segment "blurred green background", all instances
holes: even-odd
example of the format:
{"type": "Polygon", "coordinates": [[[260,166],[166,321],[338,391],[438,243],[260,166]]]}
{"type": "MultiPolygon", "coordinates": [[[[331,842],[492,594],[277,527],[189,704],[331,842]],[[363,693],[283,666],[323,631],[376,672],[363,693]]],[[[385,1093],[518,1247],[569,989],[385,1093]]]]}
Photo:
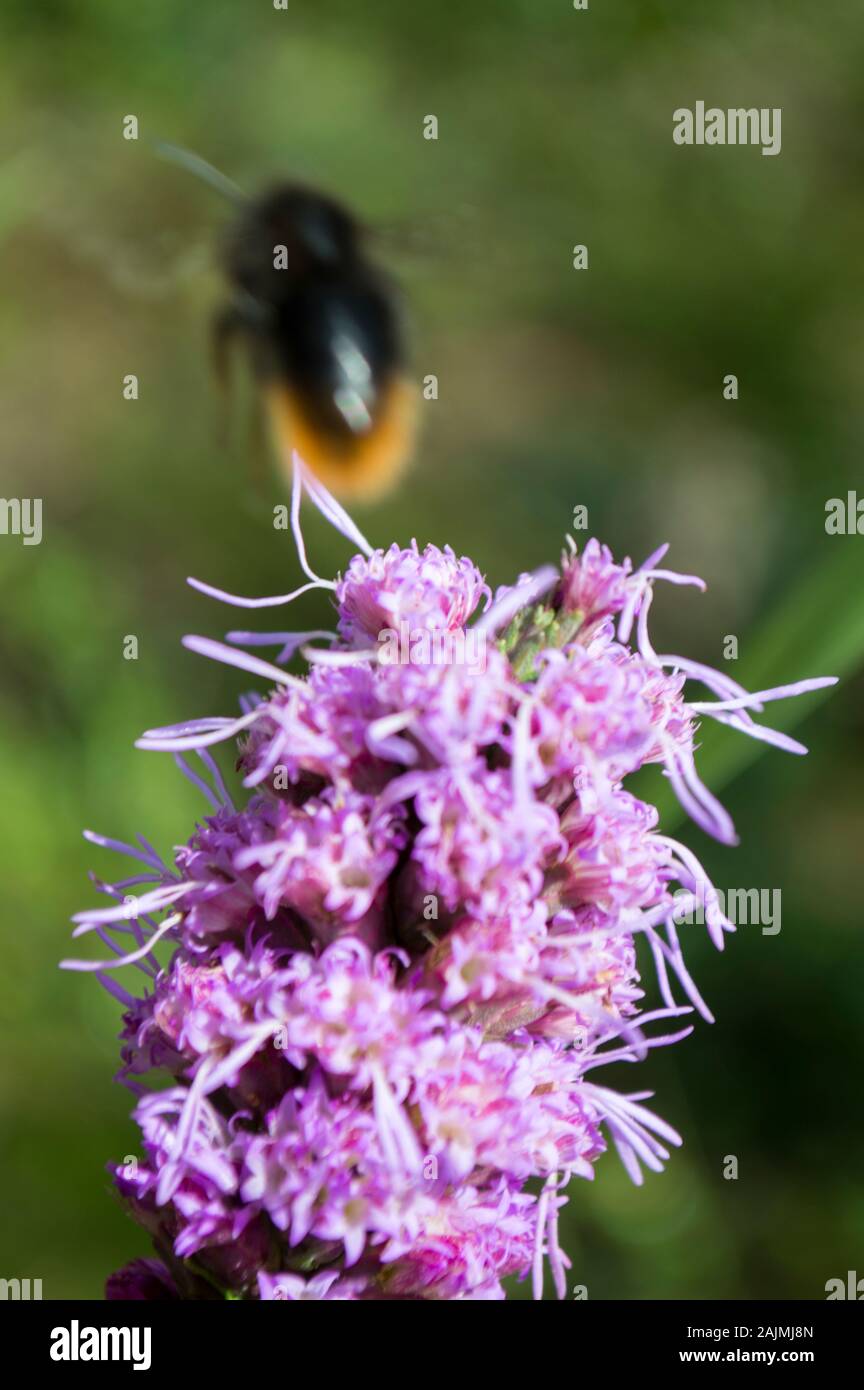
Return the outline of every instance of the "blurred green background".
{"type": "MultiPolygon", "coordinates": [[[[432,540],[471,554],[496,584],[556,555],[576,504],[588,506],[591,532],[636,560],[669,539],[673,566],[705,575],[709,593],[661,589],[653,611],[657,645],[721,665],[724,636],[739,637],[738,678],[767,683],[827,672],[845,676],[838,692],[788,709],[812,755],[803,761],[724,735],[706,738],[705,769],[734,812],[743,845],[723,850],[664,811],[721,885],[783,889],[781,934],[744,927],[720,957],[694,926],[687,958],[719,1020],[681,1045],[603,1079],[628,1089],[654,1088],[656,1108],[686,1136],[665,1174],[633,1190],[612,1155],[572,1195],[565,1240],[589,1297],[823,1298],[826,1279],[864,1268],[864,1192],[861,1177],[862,950],[860,918],[864,539],[825,536],[825,501],[864,483],[864,145],[864,14],[856,0],[636,0],[575,12],[569,0],[476,0],[429,5],[290,2],[118,5],[115,0],[5,0],[0,35],[0,355],[3,432],[0,495],[44,498],[43,544],[0,536],[3,970],[0,976],[0,1277],[42,1277],[46,1297],[100,1297],[105,1274],[147,1245],[112,1199],[103,1164],[134,1150],[127,1092],[114,1085],[118,1008],[91,979],[60,974],[71,912],[94,899],[85,874],[118,868],[79,838],[82,825],[127,838],[140,829],[163,850],[184,838],[203,806],[168,758],[132,749],[138,731],[188,715],[231,712],[240,684],[228,671],[179,649],[185,631],[221,635],[233,617],[185,586],[189,573],[247,594],[286,591],[299,575],[290,540],[270,523],[282,489],[275,471],[255,485],[244,389],[229,448],[219,441],[219,410],[207,363],[207,321],[221,290],[210,252],[225,211],[212,193],[147,152],[150,136],[190,145],[252,191],[271,176],[296,175],[338,193],[387,235],[382,256],[402,281],[411,312],[414,370],[439,376],[416,467],[395,497],[355,512],[373,542],[432,540]],[[783,108],[782,155],[764,159],[756,148],[678,148],[671,139],[673,109],[708,104],[783,108]],[[122,399],[124,374],[139,375],[140,400],[122,399]],[[588,244],[589,270],[572,269],[573,244],[588,244]],[[121,138],[125,114],[140,120],[138,144],[121,138]],[[739,375],[740,400],[723,400],[725,374],[739,375]],[[139,661],[122,659],[127,634],[139,636],[139,661]],[[422,139],[425,115],[439,117],[439,140],[422,139]],[[738,1181],[722,1178],[728,1154],[739,1158],[738,1181]]],[[[306,539],[321,574],[345,564],[348,547],[311,517],[306,539]]],[[[314,594],[295,625],[320,626],[325,610],[314,594]]]]}

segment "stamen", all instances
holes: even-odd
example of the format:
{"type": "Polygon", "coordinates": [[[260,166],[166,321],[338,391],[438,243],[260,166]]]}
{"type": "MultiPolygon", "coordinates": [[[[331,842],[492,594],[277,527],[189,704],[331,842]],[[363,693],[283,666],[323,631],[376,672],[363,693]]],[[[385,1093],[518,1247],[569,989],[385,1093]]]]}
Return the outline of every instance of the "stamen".
{"type": "Polygon", "coordinates": [[[232,720],[228,719],[217,719],[193,721],[203,728],[201,732],[192,732],[187,735],[171,735],[169,730],[156,729],[148,731],[135,741],[135,746],[142,749],[161,751],[182,751],[188,749],[197,750],[209,747],[235,737],[237,733],[248,727],[260,717],[260,712],[257,706],[254,711],[232,720]],[[209,726],[211,731],[207,732],[205,726],[209,726]]]}
{"type": "Polygon", "coordinates": [[[181,914],[176,914],[164,921],[155,933],[136,951],[112,961],[100,961],[62,960],[59,968],[81,972],[98,972],[133,964],[150,954],[155,945],[182,920],[181,914]]]}
{"type": "Polygon", "coordinates": [[[230,605],[251,609],[284,606],[306,593],[316,589],[334,590],[336,586],[334,582],[322,580],[311,581],[284,595],[253,598],[235,595],[214,586],[209,585],[192,577],[187,577],[187,583],[196,590],[208,596],[230,605]]]}
{"type": "Polygon", "coordinates": [[[190,767],[180,753],[176,752],[173,754],[175,763],[181,771],[202,793],[216,812],[222,810],[222,803],[215,793],[199,775],[190,767]]]}
{"type": "Polygon", "coordinates": [[[307,494],[325,518],[344,536],[355,544],[369,558],[373,553],[373,548],[345,510],[322,483],[305,466],[296,451],[293,456],[294,467],[301,475],[307,494]]]}
{"type": "Polygon", "coordinates": [[[182,637],[182,645],[193,652],[274,681],[278,685],[292,685],[301,689],[305,688],[304,682],[273,665],[216,640],[192,635],[182,637]]]}

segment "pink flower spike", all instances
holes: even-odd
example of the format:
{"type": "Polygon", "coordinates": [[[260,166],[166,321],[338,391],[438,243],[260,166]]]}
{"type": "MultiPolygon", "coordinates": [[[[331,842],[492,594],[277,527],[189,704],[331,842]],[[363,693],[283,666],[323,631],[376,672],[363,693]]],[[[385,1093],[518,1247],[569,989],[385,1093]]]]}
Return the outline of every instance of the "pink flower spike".
{"type": "MultiPolygon", "coordinates": [[[[685,964],[675,915],[698,908],[718,949],[733,928],[693,852],[660,832],[658,810],[631,792],[631,775],[652,764],[663,766],[686,811],[712,836],[733,843],[733,822],[696,771],[698,721],[707,714],[749,736],[798,752],[796,741],[752,721],[761,702],[828,686],[816,679],[754,693],[700,663],[656,655],[649,633],[656,579],[700,583],[660,568],[664,545],[635,573],[596,540],[494,595],[473,559],[432,543],[372,549],[342,508],[296,458],[290,517],[307,590],[333,592],[335,632],[230,631],[225,642],[189,635],[185,648],[243,672],[237,717],[214,716],[146,730],[137,746],[168,750],[203,799],[196,825],[165,861],[138,835],[129,845],[88,832],[90,842],[130,856],[132,866],[113,882],[92,879],[103,906],[76,915],[74,937],[95,933],[106,960],[62,963],[97,976],[122,1009],[119,1080],[135,1096],[138,1165],[115,1167],[116,1188],[136,1219],[154,1237],[173,1297],[320,1301],[502,1300],[509,1277],[530,1277],[541,1298],[547,1260],[556,1297],[565,1296],[568,1264],[557,1226],[570,1181],[594,1179],[600,1156],[613,1146],[634,1183],[663,1168],[680,1136],[632,1095],[595,1084],[593,1075],[680,1043],[709,1011],[685,964]],[[334,584],[313,573],[299,527],[304,493],[356,549],[334,584]],[[236,740],[237,806],[208,746],[236,740]],[[139,998],[114,983],[116,969],[146,978],[139,998]],[[714,699],[688,703],[686,681],[700,681],[714,699]],[[297,655],[304,659],[302,679],[283,669],[297,655]]],[[[109,1284],[162,1298],[168,1285],[148,1266],[109,1284]]],[[[247,600],[195,583],[198,589],[243,608],[273,607],[297,595],[247,600]]]]}

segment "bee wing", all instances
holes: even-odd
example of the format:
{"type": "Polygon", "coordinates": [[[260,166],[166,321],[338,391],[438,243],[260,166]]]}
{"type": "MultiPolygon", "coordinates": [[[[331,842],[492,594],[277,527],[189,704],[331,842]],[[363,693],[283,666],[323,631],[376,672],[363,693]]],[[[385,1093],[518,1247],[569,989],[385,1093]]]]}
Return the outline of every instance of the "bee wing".
{"type": "Polygon", "coordinates": [[[394,268],[417,268],[463,257],[466,247],[479,244],[482,236],[482,215],[476,204],[462,203],[443,210],[437,209],[410,219],[397,218],[375,222],[366,229],[370,252],[378,259],[394,268]]]}
{"type": "MultiPolygon", "coordinates": [[[[403,287],[414,285],[420,290],[427,279],[431,281],[436,268],[446,264],[448,284],[452,287],[462,282],[489,292],[504,280],[535,275],[542,271],[553,251],[534,234],[530,234],[519,215],[513,214],[502,234],[501,208],[465,202],[407,220],[375,223],[368,230],[368,247],[377,263],[392,271],[403,287]]],[[[569,243],[565,236],[556,252],[567,261],[569,243]]]]}

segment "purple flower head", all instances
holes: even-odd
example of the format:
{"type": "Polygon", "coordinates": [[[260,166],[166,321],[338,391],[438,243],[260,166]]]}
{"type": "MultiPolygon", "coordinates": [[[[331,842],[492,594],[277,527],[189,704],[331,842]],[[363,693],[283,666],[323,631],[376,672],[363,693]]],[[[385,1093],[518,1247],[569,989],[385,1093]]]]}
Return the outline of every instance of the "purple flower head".
{"type": "Polygon", "coordinates": [[[331,787],[297,807],[285,803],[275,813],[272,837],[239,850],[234,860],[237,871],[255,870],[253,892],[269,921],[283,908],[291,908],[312,927],[323,941],[365,918],[407,842],[398,807],[383,811],[372,796],[331,787]]]}
{"type": "Polygon", "coordinates": [[[572,542],[569,549],[562,557],[558,599],[562,612],[573,615],[577,622],[580,639],[584,642],[600,628],[606,620],[621,612],[627,600],[628,586],[632,568],[629,559],[622,565],[616,565],[609,549],[592,538],[588,540],[580,556],[572,542]]]}
{"type": "Polygon", "coordinates": [[[464,907],[479,915],[495,915],[518,903],[528,904],[540,896],[545,866],[557,856],[562,846],[558,818],[553,808],[533,799],[518,800],[514,792],[512,772],[505,770],[490,772],[480,763],[454,773],[447,768],[426,774],[414,797],[414,808],[421,825],[411,852],[423,891],[438,896],[449,911],[464,907]]]}
{"type": "Polygon", "coordinates": [[[484,596],[488,598],[489,591],[477,567],[466,557],[458,558],[449,546],[442,549],[429,544],[420,553],[415,540],[409,549],[402,549],[394,543],[387,551],[377,550],[367,557],[355,556],[336,585],[335,594],[339,612],[339,632],[349,645],[366,646],[375,641],[382,630],[397,628],[405,620],[412,630],[437,628],[452,631],[465,626],[484,596]]]}
{"type": "Polygon", "coordinates": [[[380,771],[376,777],[375,757],[367,744],[367,730],[389,709],[381,700],[373,672],[365,666],[314,667],[305,685],[279,688],[260,704],[242,745],[241,762],[247,787],[263,784],[289,798],[333,781],[354,788],[378,790],[382,781],[380,771]]]}
{"type": "Polygon", "coordinates": [[[659,762],[691,817],[708,833],[732,843],[735,827],[696,769],[696,729],[705,716],[797,753],[802,746],[754,719],[768,701],[828,684],[819,679],[751,694],[723,673],[653,649],[647,626],[655,582],[701,583],[658,567],[663,550],[635,569],[595,542],[492,596],[474,563],[435,546],[373,550],[336,501],[297,462],[291,517],[306,582],[290,594],[256,600],[196,586],[240,608],[275,607],[312,588],[335,594],[338,631],[229,633],[226,642],[190,636],[190,649],[238,668],[256,683],[237,715],[216,715],[146,732],[141,747],[168,750],[209,802],[206,814],[168,862],[143,838],[128,846],[91,833],[90,840],[135,861],[130,877],[97,885],[109,904],[77,914],[75,937],[96,934],[100,958],[65,963],[95,973],[123,1007],[120,1078],[135,1094],[141,1153],[113,1171],[122,1200],[152,1237],[161,1261],[136,1261],[109,1280],[110,1298],[239,1298],[268,1300],[502,1299],[506,1277],[529,1275],[540,1297],[547,1265],[558,1297],[565,1296],[568,1262],[557,1232],[571,1179],[592,1179],[600,1155],[613,1146],[634,1182],[662,1169],[680,1136],[634,1096],[593,1081],[595,1069],[683,1039],[693,1011],[712,1017],[685,964],[678,932],[682,905],[697,905],[718,948],[732,928],[695,854],[663,832],[655,809],[623,786],[630,773],[659,762]],[[299,526],[302,490],[357,550],[339,581],[321,580],[310,567],[299,526]],[[210,749],[237,742],[242,802],[236,807],[210,749]],[[283,665],[302,648],[310,670],[289,676],[283,665]],[[134,994],[115,978],[119,968],[145,987],[134,994]],[[273,646],[273,663],[249,650],[273,646]],[[693,682],[712,698],[690,698],[693,682]],[[396,634],[387,656],[379,638],[396,634]]]}

